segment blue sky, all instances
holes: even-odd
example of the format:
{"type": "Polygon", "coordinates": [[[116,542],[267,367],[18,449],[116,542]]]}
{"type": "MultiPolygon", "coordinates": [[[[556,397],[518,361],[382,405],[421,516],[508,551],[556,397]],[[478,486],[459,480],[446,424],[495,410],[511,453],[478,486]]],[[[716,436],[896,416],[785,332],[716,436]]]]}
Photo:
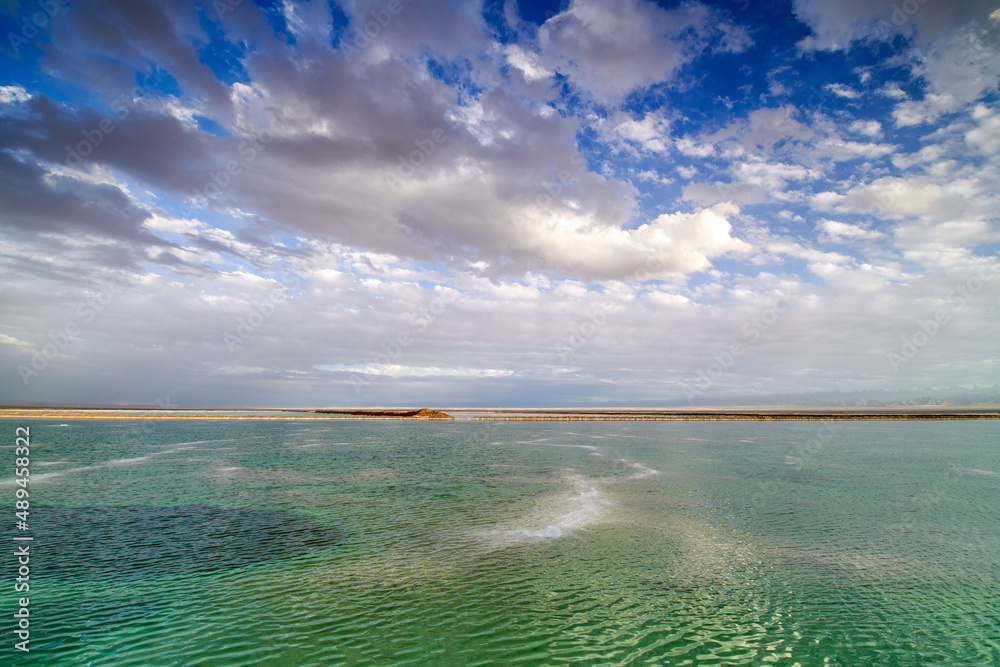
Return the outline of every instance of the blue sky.
{"type": "Polygon", "coordinates": [[[1000,369],[995,333],[1000,239],[1000,7],[990,2],[759,0],[688,2],[573,0],[569,2],[327,1],[59,2],[0,2],[0,257],[4,296],[0,321],[0,402],[108,402],[194,406],[381,405],[696,405],[781,400],[895,399],[995,391],[1000,369]]]}

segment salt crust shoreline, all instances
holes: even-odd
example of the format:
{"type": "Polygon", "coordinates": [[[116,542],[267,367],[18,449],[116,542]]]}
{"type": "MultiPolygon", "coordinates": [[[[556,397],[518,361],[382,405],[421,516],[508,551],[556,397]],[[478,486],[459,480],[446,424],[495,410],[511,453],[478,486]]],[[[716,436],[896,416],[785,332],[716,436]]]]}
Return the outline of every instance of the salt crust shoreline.
{"type": "Polygon", "coordinates": [[[124,411],[114,408],[99,410],[9,408],[0,410],[0,419],[121,420],[401,420],[424,421],[452,420],[465,421],[525,421],[548,422],[577,421],[806,421],[823,420],[856,421],[944,420],[1000,419],[1000,408],[945,411],[869,411],[863,412],[843,410],[763,411],[746,410],[742,411],[648,411],[628,410],[574,411],[570,410],[550,411],[498,410],[481,410],[461,409],[452,414],[431,410],[389,410],[305,409],[302,415],[214,414],[208,409],[202,414],[159,414],[154,411],[124,411]]]}

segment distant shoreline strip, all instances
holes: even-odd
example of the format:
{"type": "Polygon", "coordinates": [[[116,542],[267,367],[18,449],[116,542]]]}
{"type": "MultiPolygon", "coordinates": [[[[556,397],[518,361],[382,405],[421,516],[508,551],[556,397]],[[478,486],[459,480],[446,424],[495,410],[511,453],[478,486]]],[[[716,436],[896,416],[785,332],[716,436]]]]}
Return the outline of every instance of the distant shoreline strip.
{"type": "Polygon", "coordinates": [[[699,414],[629,415],[590,415],[488,416],[456,417],[457,420],[490,421],[680,421],[805,421],[828,420],[861,421],[924,420],[957,420],[1000,419],[1000,414],[840,414],[820,413],[798,414],[721,414],[703,413],[699,414]]]}
{"type": "Polygon", "coordinates": [[[848,421],[916,421],[939,420],[1000,420],[1000,413],[756,413],[711,413],[613,414],[477,415],[461,415],[450,417],[422,417],[391,415],[324,414],[318,415],[167,415],[149,413],[133,414],[122,414],[24,411],[26,412],[0,412],[0,419],[119,420],[277,420],[285,421],[292,420],[326,421],[335,420],[367,421],[371,420],[444,421],[520,421],[543,422],[598,421],[811,421],[827,420],[848,421]]]}
{"type": "Polygon", "coordinates": [[[392,416],[393,415],[373,416],[349,415],[275,415],[271,416],[257,415],[167,415],[145,414],[111,414],[89,413],[85,414],[67,413],[0,413],[0,419],[19,419],[112,420],[314,420],[319,421],[342,420],[399,420],[422,421],[436,421],[440,418],[392,416]]]}

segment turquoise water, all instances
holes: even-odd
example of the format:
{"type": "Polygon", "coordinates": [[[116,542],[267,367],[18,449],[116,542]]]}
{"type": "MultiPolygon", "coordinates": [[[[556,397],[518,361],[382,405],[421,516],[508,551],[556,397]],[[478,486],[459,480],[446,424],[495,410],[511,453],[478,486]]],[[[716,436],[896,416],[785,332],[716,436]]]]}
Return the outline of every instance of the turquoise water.
{"type": "MultiPolygon", "coordinates": [[[[31,652],[13,651],[14,558],[6,557],[0,664],[9,665],[778,665],[998,665],[1000,660],[1000,460],[996,422],[736,422],[600,423],[227,422],[31,421],[31,652]]],[[[8,420],[0,489],[13,509],[13,420],[8,420]]]]}

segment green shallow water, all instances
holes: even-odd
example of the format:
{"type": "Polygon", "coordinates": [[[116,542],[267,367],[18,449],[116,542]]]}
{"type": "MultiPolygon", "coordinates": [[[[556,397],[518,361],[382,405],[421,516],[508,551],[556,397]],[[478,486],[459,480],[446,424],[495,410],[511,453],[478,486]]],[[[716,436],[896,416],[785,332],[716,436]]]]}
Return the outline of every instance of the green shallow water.
{"type": "MultiPolygon", "coordinates": [[[[32,525],[31,653],[15,652],[9,622],[0,647],[0,664],[35,665],[780,665],[998,665],[1000,660],[1000,457],[995,422],[854,422],[487,423],[335,422],[36,422],[32,426],[32,525]]],[[[0,475],[0,493],[13,501],[12,465],[0,475]]],[[[5,618],[17,608],[11,585],[4,585],[5,618]]],[[[8,442],[19,424],[7,419],[8,442]]]]}

